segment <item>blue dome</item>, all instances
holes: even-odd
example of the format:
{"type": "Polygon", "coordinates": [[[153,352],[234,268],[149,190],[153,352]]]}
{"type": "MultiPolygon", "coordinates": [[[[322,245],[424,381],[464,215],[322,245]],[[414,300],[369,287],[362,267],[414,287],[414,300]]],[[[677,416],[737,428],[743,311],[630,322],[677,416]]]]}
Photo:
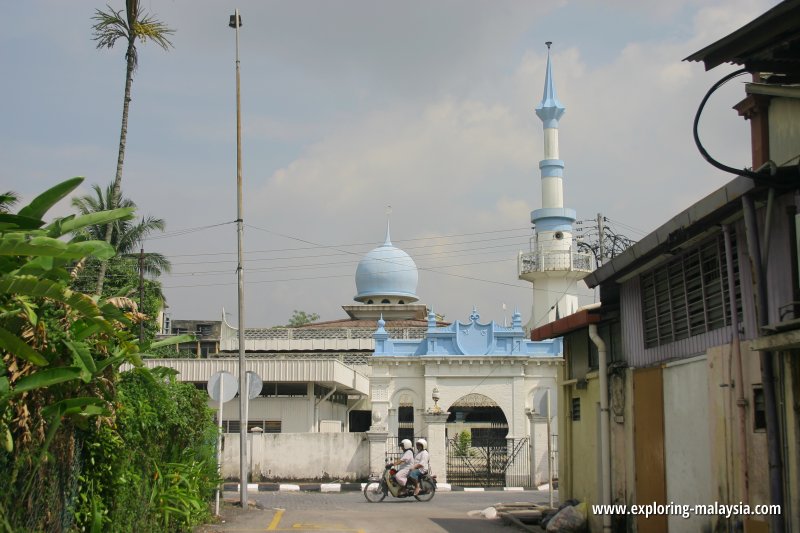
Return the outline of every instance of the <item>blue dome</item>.
{"type": "Polygon", "coordinates": [[[370,251],[359,263],[355,275],[357,294],[354,299],[359,302],[381,304],[383,299],[388,299],[393,303],[398,303],[400,299],[405,303],[411,303],[417,301],[416,291],[418,280],[418,270],[412,258],[404,251],[392,245],[387,228],[387,238],[384,244],[370,251]]]}

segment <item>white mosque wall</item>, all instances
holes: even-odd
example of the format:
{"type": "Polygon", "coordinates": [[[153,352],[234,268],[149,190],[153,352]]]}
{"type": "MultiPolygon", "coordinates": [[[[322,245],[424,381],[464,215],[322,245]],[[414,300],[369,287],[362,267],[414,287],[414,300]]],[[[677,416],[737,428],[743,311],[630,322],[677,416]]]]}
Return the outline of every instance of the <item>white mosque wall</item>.
{"type": "MultiPolygon", "coordinates": [[[[295,481],[311,480],[320,481],[356,481],[366,478],[369,474],[369,444],[364,433],[293,433],[267,434],[249,433],[247,447],[251,473],[253,481],[266,480],[295,481]]],[[[226,433],[222,465],[222,476],[227,479],[239,478],[239,433],[226,433]]]]}
{"type": "MultiPolygon", "coordinates": [[[[488,397],[500,407],[509,425],[508,438],[521,438],[529,435],[528,411],[541,411],[538,391],[549,388],[555,390],[556,376],[562,362],[559,358],[525,359],[521,361],[491,356],[443,357],[431,362],[422,361],[418,358],[387,357],[385,362],[373,361],[373,376],[380,377],[381,388],[385,382],[388,405],[388,427],[390,434],[397,435],[397,410],[402,399],[411,400],[415,411],[415,434],[424,435],[426,430],[420,413],[434,407],[430,392],[436,385],[440,396],[438,406],[445,410],[468,394],[477,393],[488,397]]],[[[551,397],[551,412],[556,414],[555,393],[551,397]]],[[[378,403],[373,393],[373,404],[378,403]]]]}

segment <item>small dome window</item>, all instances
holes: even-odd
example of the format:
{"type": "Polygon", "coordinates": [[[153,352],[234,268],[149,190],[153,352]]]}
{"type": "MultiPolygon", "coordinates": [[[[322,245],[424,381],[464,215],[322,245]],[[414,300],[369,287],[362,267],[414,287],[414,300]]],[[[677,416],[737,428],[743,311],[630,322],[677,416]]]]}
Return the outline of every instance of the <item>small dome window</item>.
{"type": "Polygon", "coordinates": [[[369,299],[367,302],[367,304],[372,304],[374,303],[372,299],[369,299]]]}
{"type": "Polygon", "coordinates": [[[383,299],[381,303],[384,304],[390,304],[390,301],[387,299],[383,299]]]}
{"type": "Polygon", "coordinates": [[[399,300],[398,304],[405,304],[404,300],[399,300]]]}

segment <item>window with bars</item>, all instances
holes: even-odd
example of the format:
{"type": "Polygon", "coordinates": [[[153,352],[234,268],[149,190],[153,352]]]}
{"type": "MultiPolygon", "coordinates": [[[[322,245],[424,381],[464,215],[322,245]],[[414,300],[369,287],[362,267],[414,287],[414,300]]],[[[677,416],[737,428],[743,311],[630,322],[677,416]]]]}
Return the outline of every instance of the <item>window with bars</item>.
{"type": "MultiPolygon", "coordinates": [[[[729,325],[731,321],[727,273],[723,236],[717,236],[664,265],[641,276],[641,288],[645,347],[649,348],[666,344],[704,333],[729,325]]],[[[738,268],[736,240],[732,241],[734,279],[737,313],[740,319],[742,315],[740,280],[738,268]]]]}
{"type": "Polygon", "coordinates": [[[401,404],[398,409],[398,438],[412,438],[414,434],[414,412],[413,405],[409,405],[402,403],[401,404]]]}
{"type": "Polygon", "coordinates": [[[576,397],[571,399],[571,417],[572,421],[580,421],[580,397],[576,397]]]}

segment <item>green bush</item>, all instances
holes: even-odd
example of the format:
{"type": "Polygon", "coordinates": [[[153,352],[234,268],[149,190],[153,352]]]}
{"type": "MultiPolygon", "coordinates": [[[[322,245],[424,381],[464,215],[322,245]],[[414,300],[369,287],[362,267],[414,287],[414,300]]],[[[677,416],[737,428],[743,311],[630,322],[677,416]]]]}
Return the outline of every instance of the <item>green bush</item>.
{"type": "Polygon", "coordinates": [[[93,495],[80,501],[75,513],[80,526],[89,532],[98,510],[105,530],[113,524],[114,530],[122,532],[185,531],[209,518],[209,502],[218,481],[215,454],[216,428],[213,423],[213,412],[208,408],[205,394],[190,384],[176,381],[172,372],[166,369],[147,370],[136,369],[121,374],[117,388],[118,398],[116,427],[102,427],[87,436],[85,469],[79,492],[93,495]]]}

